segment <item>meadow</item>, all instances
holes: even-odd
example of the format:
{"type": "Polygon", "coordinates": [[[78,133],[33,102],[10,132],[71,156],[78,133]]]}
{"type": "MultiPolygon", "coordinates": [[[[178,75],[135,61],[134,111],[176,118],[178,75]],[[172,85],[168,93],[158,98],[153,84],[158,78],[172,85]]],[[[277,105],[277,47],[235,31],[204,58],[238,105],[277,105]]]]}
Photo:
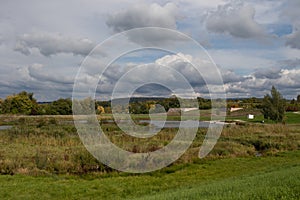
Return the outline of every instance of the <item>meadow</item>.
{"type": "MultiPolygon", "coordinates": [[[[79,138],[71,116],[26,116],[0,115],[0,125],[9,125],[13,128],[0,131],[0,199],[32,199],[36,198],[75,199],[89,198],[106,199],[196,199],[300,199],[300,158],[300,128],[299,113],[287,113],[286,116],[289,121],[285,124],[261,123],[245,119],[246,123],[235,125],[226,125],[218,142],[211,153],[203,159],[198,159],[198,152],[206,133],[207,128],[199,128],[195,139],[186,153],[170,166],[152,173],[140,174],[128,174],[114,170],[104,165],[94,158],[85,148],[79,138]]],[[[163,147],[175,136],[177,128],[166,128],[154,137],[147,139],[138,139],[125,134],[113,123],[105,121],[112,118],[110,114],[99,116],[99,120],[106,135],[117,145],[124,149],[134,152],[143,152],[154,151],[163,147]]],[[[243,120],[243,116],[229,116],[228,120],[243,120]]],[[[135,119],[147,119],[147,115],[136,115],[135,119]]],[[[174,120],[177,116],[170,116],[169,119],[174,120]]]]}

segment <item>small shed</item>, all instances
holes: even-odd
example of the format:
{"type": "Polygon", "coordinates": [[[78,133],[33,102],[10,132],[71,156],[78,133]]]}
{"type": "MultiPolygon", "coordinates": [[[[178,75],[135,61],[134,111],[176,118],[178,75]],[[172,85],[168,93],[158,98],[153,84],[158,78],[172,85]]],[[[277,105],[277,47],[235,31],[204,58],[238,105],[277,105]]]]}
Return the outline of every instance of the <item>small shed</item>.
{"type": "Polygon", "coordinates": [[[254,115],[252,114],[248,114],[247,117],[249,119],[254,119],[254,115]]]}

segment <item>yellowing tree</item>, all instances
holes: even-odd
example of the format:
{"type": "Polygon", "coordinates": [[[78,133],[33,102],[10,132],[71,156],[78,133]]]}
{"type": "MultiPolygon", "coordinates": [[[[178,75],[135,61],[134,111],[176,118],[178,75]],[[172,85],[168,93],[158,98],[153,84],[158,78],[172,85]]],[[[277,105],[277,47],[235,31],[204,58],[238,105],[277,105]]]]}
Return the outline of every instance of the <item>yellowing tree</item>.
{"type": "Polygon", "coordinates": [[[2,111],[3,113],[20,114],[36,114],[38,109],[38,106],[36,101],[33,97],[33,93],[28,93],[24,91],[14,95],[9,96],[3,101],[2,106],[2,111]]]}
{"type": "Polygon", "coordinates": [[[105,110],[103,106],[99,106],[97,107],[97,111],[100,115],[101,114],[105,113],[105,110]]]}

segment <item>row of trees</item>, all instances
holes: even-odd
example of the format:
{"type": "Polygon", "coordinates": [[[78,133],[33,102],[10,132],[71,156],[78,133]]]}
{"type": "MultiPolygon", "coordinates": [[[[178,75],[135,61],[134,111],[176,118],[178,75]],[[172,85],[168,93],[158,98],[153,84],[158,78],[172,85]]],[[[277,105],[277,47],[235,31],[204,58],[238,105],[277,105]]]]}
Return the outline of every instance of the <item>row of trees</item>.
{"type": "Polygon", "coordinates": [[[287,103],[286,107],[286,111],[291,111],[295,112],[296,111],[300,111],[300,95],[298,95],[296,100],[294,99],[291,100],[291,101],[287,103]]]}
{"type": "MultiPolygon", "coordinates": [[[[37,115],[68,115],[72,114],[72,101],[70,98],[64,99],[59,99],[50,103],[37,103],[33,93],[28,93],[24,91],[17,94],[7,96],[4,100],[0,99],[0,114],[14,114],[37,115]]],[[[279,122],[284,120],[284,111],[299,111],[300,107],[300,95],[298,95],[296,100],[289,101],[285,100],[277,89],[273,86],[270,94],[265,95],[264,99],[252,98],[242,100],[244,101],[236,100],[228,100],[228,106],[243,106],[261,109],[265,119],[270,119],[279,122]]],[[[199,109],[211,109],[211,100],[198,97],[197,100],[198,104],[194,105],[195,103],[187,99],[180,99],[174,96],[169,98],[153,99],[144,99],[141,101],[137,100],[131,101],[129,107],[120,105],[117,105],[115,109],[119,112],[127,112],[135,114],[148,114],[150,110],[168,111],[171,108],[180,108],[180,102],[182,102],[189,107],[199,107],[199,109]],[[161,105],[159,109],[157,104],[161,105]]],[[[79,107],[83,114],[87,110],[95,109],[97,114],[107,113],[111,113],[111,101],[99,101],[95,102],[92,98],[88,98],[81,101],[76,102],[77,107],[79,107]]]]}
{"type": "Polygon", "coordinates": [[[7,98],[3,100],[0,100],[0,113],[22,114],[27,114],[25,115],[32,114],[37,114],[38,110],[38,105],[36,99],[33,98],[33,93],[28,93],[24,91],[16,95],[13,95],[7,96],[7,98]]]}
{"type": "Polygon", "coordinates": [[[154,111],[152,110],[162,111],[162,108],[157,108],[159,107],[155,105],[161,105],[164,109],[164,111],[168,111],[171,108],[179,108],[181,107],[181,103],[190,108],[197,107],[202,110],[205,109],[211,109],[212,105],[211,106],[211,101],[210,99],[206,99],[199,97],[197,99],[197,103],[188,99],[182,99],[175,97],[177,96],[173,96],[169,98],[160,99],[158,100],[138,101],[130,103],[129,108],[129,112],[135,114],[148,114],[150,110],[154,111]]]}
{"type": "Polygon", "coordinates": [[[59,99],[50,103],[48,103],[38,104],[36,99],[33,97],[34,93],[28,93],[24,91],[21,92],[13,95],[7,96],[4,100],[0,99],[0,114],[13,114],[36,115],[67,115],[72,114],[72,103],[71,99],[67,98],[68,99],[59,99]]]}
{"type": "MultiPolygon", "coordinates": [[[[11,95],[7,97],[3,100],[0,99],[0,114],[13,114],[36,115],[68,115],[72,114],[72,101],[70,98],[64,99],[59,99],[50,103],[37,103],[37,100],[33,97],[33,93],[28,93],[24,91],[17,94],[11,95]]],[[[198,97],[198,105],[194,105],[185,99],[179,99],[173,95],[173,97],[161,99],[153,100],[145,99],[141,101],[136,100],[131,102],[130,103],[129,107],[120,105],[114,108],[121,112],[129,112],[135,114],[148,114],[150,109],[154,110],[157,108],[156,104],[161,105],[166,112],[171,108],[180,108],[180,101],[189,107],[195,107],[199,106],[199,109],[211,109],[211,100],[198,97]]],[[[106,113],[111,113],[111,101],[101,101],[94,102],[91,98],[87,98],[81,102],[78,102],[77,107],[83,111],[95,107],[97,114],[106,113]],[[85,108],[87,104],[91,107],[85,108]]]]}

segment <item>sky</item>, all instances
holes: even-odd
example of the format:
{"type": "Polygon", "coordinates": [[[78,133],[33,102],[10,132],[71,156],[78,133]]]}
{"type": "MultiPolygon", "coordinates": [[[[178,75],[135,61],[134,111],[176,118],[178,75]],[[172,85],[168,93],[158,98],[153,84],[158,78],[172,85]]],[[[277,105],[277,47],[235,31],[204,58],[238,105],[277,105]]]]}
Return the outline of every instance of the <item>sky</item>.
{"type": "Polygon", "coordinates": [[[262,97],[268,93],[273,85],[288,99],[296,98],[300,91],[300,0],[202,0],[146,1],[124,0],[120,1],[84,0],[47,1],[31,0],[1,1],[0,14],[0,98],[4,98],[8,95],[22,91],[33,92],[38,101],[48,101],[71,97],[76,79],[82,90],[88,90],[92,84],[97,84],[96,99],[110,99],[115,88],[128,94],[139,96],[165,96],[178,93],[183,96],[208,96],[210,92],[206,84],[218,75],[208,64],[216,66],[222,78],[227,98],[262,97]],[[132,32],[121,35],[123,31],[127,31],[144,27],[160,27],[171,31],[160,31],[132,32]],[[142,49],[113,57],[117,52],[136,47],[167,47],[162,49],[142,49]],[[197,49],[187,41],[187,35],[202,46],[197,49]],[[192,93],[183,83],[186,79],[194,91],[192,93]],[[177,49],[171,53],[163,49],[177,49]],[[113,59],[109,66],[105,65],[109,59],[113,59]],[[175,31],[185,34],[181,38],[175,31]],[[143,81],[148,84],[141,85],[143,81]]]}

